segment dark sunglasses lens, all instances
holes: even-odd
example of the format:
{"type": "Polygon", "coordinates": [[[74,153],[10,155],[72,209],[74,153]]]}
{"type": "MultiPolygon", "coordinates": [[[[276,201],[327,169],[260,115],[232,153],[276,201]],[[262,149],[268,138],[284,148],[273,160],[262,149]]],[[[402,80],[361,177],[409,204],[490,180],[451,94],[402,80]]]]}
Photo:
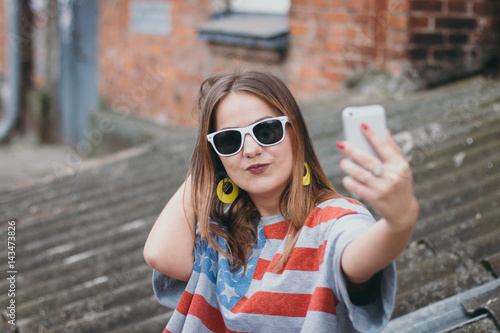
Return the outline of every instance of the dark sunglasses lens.
{"type": "Polygon", "coordinates": [[[279,142],[283,137],[283,127],[281,121],[277,120],[271,120],[269,121],[265,121],[259,124],[254,127],[253,132],[255,136],[261,144],[270,145],[279,142]]]}
{"type": "Polygon", "coordinates": [[[213,139],[215,146],[219,152],[219,153],[224,154],[231,154],[236,152],[240,148],[241,142],[241,135],[239,131],[228,130],[230,131],[226,131],[216,134],[213,139]]]}

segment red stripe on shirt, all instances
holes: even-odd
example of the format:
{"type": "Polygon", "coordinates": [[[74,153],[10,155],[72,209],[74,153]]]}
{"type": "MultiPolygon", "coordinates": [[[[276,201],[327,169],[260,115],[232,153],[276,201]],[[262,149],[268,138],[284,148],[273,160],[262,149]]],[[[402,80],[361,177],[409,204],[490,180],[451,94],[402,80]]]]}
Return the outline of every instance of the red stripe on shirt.
{"type": "MultiPolygon", "coordinates": [[[[176,310],[185,316],[190,315],[197,317],[209,330],[216,332],[233,333],[238,333],[229,329],[226,326],[220,310],[210,305],[202,295],[198,294],[191,294],[188,292],[184,291],[176,310]]],[[[166,327],[163,333],[171,333],[166,327]]]]}
{"type": "Polygon", "coordinates": [[[287,221],[281,221],[283,222],[275,223],[270,225],[264,226],[263,230],[266,239],[279,239],[283,240],[286,236],[288,231],[288,227],[289,225],[287,221]]]}
{"type": "Polygon", "coordinates": [[[280,293],[264,292],[260,291],[253,294],[250,299],[243,297],[233,308],[230,312],[237,313],[245,313],[271,315],[276,316],[299,317],[305,317],[307,313],[312,294],[294,294],[280,293]]]}
{"type": "Polygon", "coordinates": [[[309,305],[309,311],[319,311],[336,315],[336,307],[339,302],[336,298],[333,292],[330,288],[320,287],[316,287],[309,305]]]}
{"type": "MultiPolygon", "coordinates": [[[[326,240],[317,248],[304,248],[302,247],[294,248],[287,262],[282,270],[275,272],[278,274],[282,274],[286,270],[311,271],[318,271],[320,265],[324,259],[325,250],[327,241],[326,240]]],[[[283,255],[277,252],[272,261],[270,261],[259,259],[252,279],[261,280],[266,272],[273,272],[283,255]]]]}
{"type": "Polygon", "coordinates": [[[176,308],[177,311],[185,316],[186,316],[188,312],[192,302],[193,294],[190,293],[184,290],[183,295],[182,295],[176,308]]]}
{"type": "Polygon", "coordinates": [[[256,280],[260,280],[262,279],[264,275],[268,270],[267,270],[271,261],[260,258],[259,258],[253,275],[253,279],[256,280]]]}
{"type": "Polygon", "coordinates": [[[318,258],[318,262],[319,264],[323,263],[326,249],[327,241],[326,239],[318,248],[318,255],[317,253],[318,258]]]}
{"type": "Polygon", "coordinates": [[[210,330],[216,332],[235,333],[235,331],[229,330],[226,326],[220,310],[211,306],[205,299],[204,297],[198,294],[194,294],[192,302],[192,306],[188,314],[195,316],[210,330]]]}
{"type": "Polygon", "coordinates": [[[322,223],[327,222],[331,220],[338,219],[343,216],[351,214],[357,214],[357,212],[349,209],[338,207],[334,207],[328,206],[324,208],[315,207],[311,213],[304,223],[305,226],[312,228],[322,223]]]}
{"type": "MultiPolygon", "coordinates": [[[[312,271],[317,271],[319,268],[318,248],[307,248],[297,247],[299,248],[294,248],[284,268],[286,270],[312,271]]],[[[281,254],[278,254],[280,258],[276,262],[273,258],[273,263],[275,262],[277,264],[281,258],[281,254]]]]}

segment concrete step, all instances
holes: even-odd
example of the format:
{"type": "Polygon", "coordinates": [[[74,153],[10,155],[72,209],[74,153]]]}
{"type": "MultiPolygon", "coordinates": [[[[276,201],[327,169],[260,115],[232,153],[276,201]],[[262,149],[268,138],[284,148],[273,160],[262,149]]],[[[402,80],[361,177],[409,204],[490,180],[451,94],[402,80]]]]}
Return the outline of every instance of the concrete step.
{"type": "MultiPolygon", "coordinates": [[[[395,318],[423,307],[427,305],[452,296],[476,286],[481,285],[494,279],[480,264],[473,267],[460,270],[441,279],[431,279],[429,283],[407,290],[399,289],[396,299],[396,307],[392,318],[395,318]]],[[[421,274],[415,270],[414,274],[421,274]]]]}
{"type": "MultiPolygon", "coordinates": [[[[81,192],[81,197],[73,203],[67,203],[68,207],[55,207],[50,210],[51,214],[45,214],[45,217],[38,217],[35,223],[29,223],[29,221],[22,221],[17,223],[20,231],[20,235],[36,243],[36,239],[54,237],[71,229],[74,229],[74,225],[66,223],[69,220],[78,219],[83,223],[87,223],[83,219],[95,220],[96,223],[105,225],[111,221],[113,221],[112,214],[120,213],[128,209],[133,210],[140,206],[149,207],[159,214],[165,203],[168,199],[169,195],[173,194],[180,184],[179,178],[163,177],[160,179],[153,177],[148,183],[134,184],[130,187],[120,188],[113,192],[109,193],[91,193],[81,192]],[[100,209],[104,207],[109,207],[110,209],[106,210],[100,209]],[[106,212],[110,212],[108,216],[105,216],[106,212]],[[116,211],[111,209],[116,207],[116,211]]],[[[46,205],[57,206],[53,202],[46,205]]]]}
{"type": "MultiPolygon", "coordinates": [[[[25,325],[18,325],[24,332],[34,332],[45,331],[54,333],[73,332],[107,332],[107,328],[122,325],[126,325],[134,322],[136,318],[144,318],[154,316],[164,315],[166,311],[163,307],[159,306],[156,300],[152,296],[141,299],[129,300],[129,302],[102,311],[98,308],[90,311],[83,314],[83,317],[74,318],[70,317],[52,318],[52,321],[46,317],[41,321],[31,321],[25,325]]],[[[166,326],[158,323],[156,330],[161,331],[166,326]]]]}
{"type": "Polygon", "coordinates": [[[500,331],[495,324],[494,320],[489,318],[486,318],[481,320],[453,330],[449,332],[452,333],[474,333],[481,332],[496,333],[500,333],[500,331]]]}
{"type": "Polygon", "coordinates": [[[500,220],[500,210],[493,208],[486,212],[478,213],[473,217],[461,223],[454,224],[449,227],[434,233],[426,235],[425,242],[434,251],[438,253],[459,247],[461,247],[463,243],[469,239],[473,239],[489,233],[489,231],[493,230],[497,227],[500,220]]]}
{"type": "MultiPolygon", "coordinates": [[[[58,325],[77,319],[84,317],[89,313],[96,312],[102,312],[109,308],[113,308],[120,304],[125,304],[129,302],[133,302],[142,298],[151,298],[151,270],[146,266],[141,266],[128,271],[127,275],[123,276],[118,279],[112,276],[103,276],[83,284],[77,284],[68,290],[64,290],[52,295],[47,300],[42,297],[32,301],[33,305],[38,305],[38,309],[43,309],[42,314],[38,311],[25,313],[20,309],[19,317],[23,319],[23,321],[40,324],[46,327],[58,325]],[[64,306],[58,307],[61,302],[64,306]]],[[[160,309],[163,307],[155,301],[155,309],[160,309]]],[[[30,310],[29,305],[23,309],[30,310]]]]}
{"type": "Polygon", "coordinates": [[[425,243],[421,242],[413,242],[406,248],[396,260],[397,271],[400,272],[411,270],[414,270],[414,267],[420,263],[430,259],[434,257],[434,253],[425,243]]]}
{"type": "Polygon", "coordinates": [[[492,255],[490,255],[486,257],[482,260],[483,265],[485,265],[492,273],[496,278],[500,278],[500,251],[492,255]]]}
{"type": "Polygon", "coordinates": [[[15,192],[11,199],[0,207],[10,214],[9,218],[14,218],[20,221],[39,218],[51,214],[54,207],[65,207],[82,199],[82,194],[92,195],[97,198],[121,192],[129,188],[140,188],[142,183],[162,180],[169,177],[180,178],[176,171],[185,176],[187,169],[185,162],[185,156],[178,154],[174,156],[168,156],[154,152],[140,156],[136,161],[129,162],[128,160],[114,162],[101,167],[82,171],[72,178],[39,187],[31,193],[22,193],[22,197],[16,199],[15,192]],[[127,174],[128,180],[120,179],[127,174]]]}
{"type": "Polygon", "coordinates": [[[484,197],[478,196],[480,197],[475,197],[468,201],[462,204],[451,207],[443,206],[443,208],[432,215],[423,215],[421,214],[417,222],[411,239],[414,241],[424,240],[427,235],[446,229],[447,227],[460,221],[466,221],[476,217],[478,213],[484,214],[491,209],[497,209],[497,201],[493,198],[484,197]]]}
{"type": "MultiPolygon", "coordinates": [[[[89,164],[82,163],[81,167],[75,168],[73,175],[58,177],[55,173],[53,178],[25,188],[22,187],[14,191],[10,191],[8,195],[0,193],[0,204],[8,203],[9,204],[21,202],[25,199],[47,200],[59,196],[58,193],[65,194],[74,192],[75,188],[64,186],[69,183],[77,189],[86,184],[97,184],[105,179],[114,179],[118,175],[116,171],[123,170],[124,166],[117,168],[113,173],[111,167],[123,164],[123,160],[127,161],[125,167],[132,170],[142,167],[144,162],[143,159],[151,153],[150,149],[144,149],[137,152],[136,156],[125,155],[125,159],[114,159],[110,161],[108,159],[104,159],[85,161],[89,164]],[[101,168],[99,163],[104,166],[108,166],[111,168],[101,168]],[[107,178],[97,177],[101,175],[107,178]]],[[[71,156],[68,156],[68,162],[71,162],[71,156]]]]}
{"type": "Polygon", "coordinates": [[[491,127],[486,131],[481,131],[478,136],[471,132],[469,136],[461,137],[439,146],[439,149],[430,150],[426,157],[426,163],[422,163],[422,166],[412,168],[417,187],[419,183],[431,178],[445,174],[455,169],[459,170],[461,166],[475,160],[480,159],[486,160],[494,156],[494,152],[500,147],[500,122],[495,126],[491,127]]]}
{"type": "Polygon", "coordinates": [[[108,252],[114,252],[114,247],[124,243],[131,242],[139,235],[144,243],[147,236],[147,227],[152,224],[141,224],[142,228],[132,229],[121,232],[115,230],[111,230],[105,233],[97,234],[90,238],[83,238],[79,240],[74,240],[74,247],[67,251],[63,251],[47,255],[47,252],[43,252],[39,255],[23,259],[19,264],[19,270],[22,270],[27,275],[31,272],[45,265],[51,265],[52,263],[59,262],[62,264],[69,264],[89,258],[93,261],[108,252]]]}
{"type": "Polygon", "coordinates": [[[164,313],[141,321],[124,324],[118,323],[114,328],[110,330],[106,330],[107,333],[126,333],[149,332],[162,332],[170,318],[174,310],[163,308],[165,309],[164,313]]]}
{"type": "MultiPolygon", "coordinates": [[[[478,262],[488,257],[498,255],[500,252],[500,248],[499,244],[500,238],[500,230],[497,228],[486,233],[479,237],[468,239],[470,240],[465,241],[459,249],[457,249],[457,253],[458,253],[469,258],[474,262],[478,262]]],[[[497,226],[500,220],[497,219],[497,226]]]]}
{"type": "Polygon", "coordinates": [[[465,267],[458,256],[452,253],[444,252],[436,255],[431,258],[419,263],[415,263],[411,270],[398,270],[398,289],[406,291],[411,290],[416,286],[421,286],[431,281],[443,278],[464,269],[465,267]],[[419,274],[415,274],[415,272],[419,272],[419,274]]]}
{"type": "Polygon", "coordinates": [[[21,224],[18,229],[18,236],[26,245],[19,248],[19,256],[29,256],[46,251],[52,254],[55,248],[65,244],[65,243],[103,233],[108,232],[114,227],[118,229],[127,228],[126,224],[140,219],[144,217],[151,216],[157,217],[161,211],[166,200],[153,191],[147,195],[136,197],[136,201],[132,197],[122,196],[117,198],[113,196],[111,200],[96,200],[92,203],[84,203],[85,207],[81,210],[74,209],[73,211],[63,214],[47,222],[46,228],[39,229],[37,228],[26,228],[21,224]],[[89,226],[80,230],[74,226],[89,226]],[[68,219],[72,221],[72,225],[67,223],[68,219]]]}
{"type": "MultiPolygon", "coordinates": [[[[500,185],[500,179],[498,176],[500,169],[500,156],[495,156],[497,157],[485,160],[478,160],[477,162],[462,166],[463,170],[451,170],[450,172],[444,173],[440,178],[433,178],[433,181],[426,182],[415,188],[415,192],[422,203],[427,203],[427,201],[432,201],[438,192],[448,192],[452,189],[469,185],[471,189],[477,188],[478,190],[482,190],[482,186],[485,185],[482,180],[485,179],[490,179],[500,185]]],[[[483,196],[494,195],[494,191],[488,193],[484,193],[483,196]]]]}
{"type": "Polygon", "coordinates": [[[430,304],[413,312],[390,321],[388,325],[384,328],[383,333],[400,333],[404,332],[419,333],[455,332],[459,331],[464,332],[498,332],[497,328],[488,319],[492,317],[493,320],[498,323],[498,318],[497,311],[490,304],[495,302],[495,297],[498,293],[500,284],[500,280],[496,279],[476,287],[473,287],[466,291],[430,304]],[[473,328],[478,329],[473,331],[465,328],[473,328]]]}
{"type": "Polygon", "coordinates": [[[459,183],[451,187],[442,187],[436,190],[434,195],[418,199],[420,206],[420,217],[433,216],[438,213],[460,206],[467,204],[469,202],[478,198],[489,202],[490,204],[500,198],[500,173],[492,173],[494,174],[475,180],[470,180],[459,183]]]}
{"type": "Polygon", "coordinates": [[[500,139],[477,147],[477,149],[464,150],[457,154],[453,155],[447,155],[429,162],[426,169],[414,172],[415,192],[425,195],[429,191],[433,191],[433,186],[439,186],[445,181],[458,181],[461,175],[465,175],[469,178],[476,179],[484,176],[484,174],[496,172],[500,167],[499,163],[500,157],[497,153],[500,148],[500,139]]]}
{"type": "MultiPolygon", "coordinates": [[[[75,285],[79,284],[83,284],[103,276],[113,276],[118,278],[122,276],[124,271],[131,269],[137,266],[146,265],[142,255],[142,248],[144,241],[140,238],[129,238],[114,244],[114,251],[110,251],[104,247],[96,250],[97,255],[87,257],[77,261],[62,260],[58,260],[34,270],[29,271],[31,274],[23,274],[23,278],[20,282],[20,286],[25,286],[19,292],[18,298],[27,306],[30,300],[41,297],[49,291],[53,292],[62,291],[75,285]],[[118,258],[115,257],[117,252],[123,254],[118,258]],[[90,265],[94,268],[89,271],[88,268],[90,265]]],[[[2,288],[4,283],[2,280],[2,288]]]]}

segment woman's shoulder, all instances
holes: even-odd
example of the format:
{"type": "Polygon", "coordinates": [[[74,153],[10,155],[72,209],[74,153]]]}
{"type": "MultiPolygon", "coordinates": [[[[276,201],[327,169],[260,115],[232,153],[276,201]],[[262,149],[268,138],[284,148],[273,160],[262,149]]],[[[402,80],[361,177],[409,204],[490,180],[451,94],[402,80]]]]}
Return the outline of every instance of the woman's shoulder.
{"type": "Polygon", "coordinates": [[[328,207],[335,207],[353,210],[354,211],[363,212],[367,211],[366,207],[360,202],[354,199],[349,197],[331,195],[325,197],[321,199],[316,203],[316,207],[322,209],[328,207]]]}

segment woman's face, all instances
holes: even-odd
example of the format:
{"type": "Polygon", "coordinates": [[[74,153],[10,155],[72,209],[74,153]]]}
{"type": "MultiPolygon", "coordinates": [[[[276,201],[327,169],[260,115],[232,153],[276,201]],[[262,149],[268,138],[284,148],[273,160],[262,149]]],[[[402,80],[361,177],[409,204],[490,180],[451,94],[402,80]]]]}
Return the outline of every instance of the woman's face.
{"type": "MultiPolygon", "coordinates": [[[[283,141],[273,146],[260,146],[249,134],[245,135],[242,148],[237,154],[230,156],[219,156],[228,175],[235,183],[239,187],[248,193],[256,205],[260,202],[272,203],[276,202],[290,180],[292,169],[292,150],[290,129],[286,125],[286,134],[283,141]]],[[[215,113],[215,131],[230,128],[238,128],[245,127],[267,118],[277,117],[282,115],[261,99],[255,95],[247,92],[235,92],[226,96],[220,101],[215,113]]]]}

